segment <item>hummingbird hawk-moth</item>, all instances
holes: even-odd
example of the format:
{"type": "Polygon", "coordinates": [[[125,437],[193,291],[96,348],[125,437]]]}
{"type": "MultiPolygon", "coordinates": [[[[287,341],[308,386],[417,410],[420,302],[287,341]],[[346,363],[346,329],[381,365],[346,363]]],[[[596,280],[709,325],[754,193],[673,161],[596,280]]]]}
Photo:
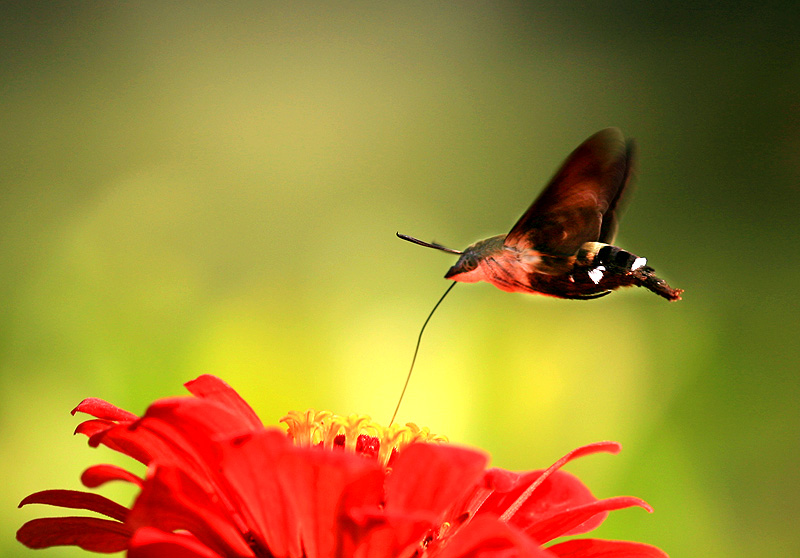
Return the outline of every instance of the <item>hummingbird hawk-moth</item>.
{"type": "Polygon", "coordinates": [[[635,158],[635,143],[631,140],[626,141],[620,129],[608,128],[594,134],[572,152],[544,190],[506,235],[500,235],[476,242],[461,252],[398,233],[400,238],[425,246],[460,255],[458,261],[445,273],[445,278],[466,283],[485,281],[505,291],[535,293],[566,299],[591,299],[601,297],[620,287],[633,286],[643,287],[671,301],[680,299],[682,290],[672,288],[656,275],[645,259],[613,245],[618,226],[621,200],[630,182],[635,158]]]}

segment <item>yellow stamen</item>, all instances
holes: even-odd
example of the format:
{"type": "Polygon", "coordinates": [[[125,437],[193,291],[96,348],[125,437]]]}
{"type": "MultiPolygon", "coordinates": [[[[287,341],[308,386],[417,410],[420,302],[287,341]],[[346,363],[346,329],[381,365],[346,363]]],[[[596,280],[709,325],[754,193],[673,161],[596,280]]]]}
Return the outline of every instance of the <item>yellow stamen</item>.
{"type": "Polygon", "coordinates": [[[320,445],[325,448],[333,449],[336,436],[344,436],[344,446],[345,450],[355,453],[359,436],[363,435],[375,438],[379,441],[378,461],[385,467],[388,463],[394,449],[399,451],[413,443],[440,443],[448,441],[446,437],[431,433],[427,427],[421,428],[413,423],[408,423],[404,426],[394,424],[387,428],[372,421],[369,416],[352,414],[346,417],[339,416],[327,411],[316,411],[312,409],[305,412],[291,411],[280,420],[288,426],[288,435],[296,445],[308,447],[320,445]]]}

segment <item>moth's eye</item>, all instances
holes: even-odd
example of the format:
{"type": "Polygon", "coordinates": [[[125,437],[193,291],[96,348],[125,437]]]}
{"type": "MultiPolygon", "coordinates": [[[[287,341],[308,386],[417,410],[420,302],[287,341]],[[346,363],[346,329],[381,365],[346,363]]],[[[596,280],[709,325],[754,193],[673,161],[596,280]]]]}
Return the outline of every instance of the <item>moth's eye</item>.
{"type": "Polygon", "coordinates": [[[463,262],[461,267],[466,271],[471,271],[477,268],[478,264],[477,260],[473,258],[465,258],[463,262]]]}

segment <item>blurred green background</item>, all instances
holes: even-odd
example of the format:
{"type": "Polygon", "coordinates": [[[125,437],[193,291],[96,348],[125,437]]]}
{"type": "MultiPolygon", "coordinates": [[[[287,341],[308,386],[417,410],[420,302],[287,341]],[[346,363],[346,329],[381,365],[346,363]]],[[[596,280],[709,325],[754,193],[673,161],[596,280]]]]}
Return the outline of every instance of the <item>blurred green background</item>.
{"type": "MultiPolygon", "coordinates": [[[[343,414],[359,412],[388,423],[407,370],[419,326],[448,283],[441,277],[455,258],[396,240],[395,230],[458,248],[510,228],[570,151],[599,128],[617,126],[640,142],[638,188],[622,223],[618,244],[645,257],[673,286],[687,289],[683,301],[672,304],[636,288],[588,303],[504,293],[486,284],[460,285],[443,304],[425,334],[414,376],[399,417],[491,452],[495,466],[518,469],[542,468],[575,446],[608,438],[623,443],[620,456],[594,456],[570,465],[600,497],[637,494],[655,506],[655,515],[629,509],[612,514],[597,536],[647,541],[679,556],[790,556],[800,554],[798,446],[800,442],[797,225],[800,206],[800,60],[796,6],[764,3],[437,3],[76,3],[3,5],[0,17],[0,382],[0,503],[0,555],[79,556],[73,548],[31,552],[13,540],[23,521],[52,513],[48,507],[15,508],[24,495],[44,488],[79,488],[79,473],[91,463],[117,461],[110,451],[88,449],[68,411],[84,397],[99,396],[139,414],[157,397],[183,393],[182,383],[204,372],[226,379],[272,424],[290,409],[322,408],[343,414]]],[[[127,503],[132,492],[112,486],[102,491],[127,503]]]]}

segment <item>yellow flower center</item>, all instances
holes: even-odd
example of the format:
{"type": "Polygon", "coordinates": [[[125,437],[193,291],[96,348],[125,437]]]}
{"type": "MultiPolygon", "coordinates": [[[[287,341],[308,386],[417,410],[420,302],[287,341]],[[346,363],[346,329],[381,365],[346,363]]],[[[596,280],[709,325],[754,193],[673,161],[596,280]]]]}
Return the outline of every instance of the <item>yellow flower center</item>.
{"type": "Polygon", "coordinates": [[[369,416],[352,414],[346,417],[336,415],[329,411],[316,411],[312,409],[304,412],[291,411],[280,420],[288,426],[288,435],[296,445],[305,447],[316,446],[332,449],[341,447],[348,451],[376,458],[383,466],[387,466],[394,451],[398,452],[410,444],[419,442],[430,443],[448,442],[446,437],[434,434],[426,427],[421,428],[412,422],[402,426],[395,424],[388,427],[373,422],[369,416]]]}

